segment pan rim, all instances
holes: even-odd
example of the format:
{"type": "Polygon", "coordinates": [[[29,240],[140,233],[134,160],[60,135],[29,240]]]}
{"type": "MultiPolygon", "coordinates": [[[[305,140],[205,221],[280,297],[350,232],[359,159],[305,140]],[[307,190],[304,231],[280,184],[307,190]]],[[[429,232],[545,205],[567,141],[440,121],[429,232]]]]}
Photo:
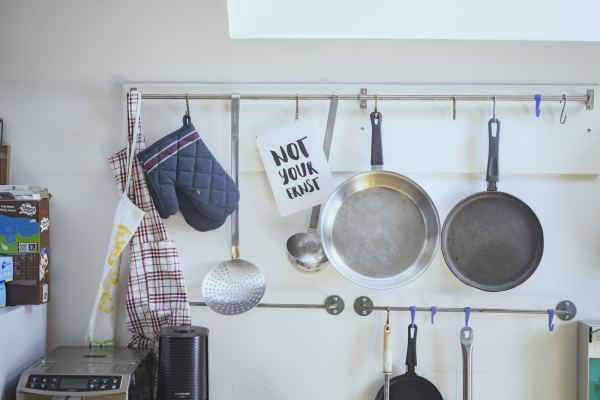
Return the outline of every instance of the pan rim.
{"type": "Polygon", "coordinates": [[[506,192],[500,191],[486,191],[488,190],[474,193],[464,198],[455,205],[447,215],[441,230],[441,248],[443,257],[446,264],[455,277],[465,284],[477,289],[488,292],[500,292],[509,290],[518,287],[529,279],[537,270],[543,257],[544,249],[544,239],[543,228],[538,216],[532,208],[525,202],[516,196],[506,192]],[[495,197],[512,200],[532,215],[536,223],[536,228],[539,233],[539,251],[535,259],[530,265],[528,272],[520,276],[518,280],[501,285],[494,285],[482,284],[467,278],[461,273],[452,260],[448,250],[447,241],[447,234],[458,211],[468,203],[490,197],[495,197]]]}
{"type": "MultiPolygon", "coordinates": [[[[321,222],[319,226],[319,231],[325,252],[330,263],[343,277],[358,285],[372,289],[391,289],[405,285],[413,281],[425,272],[432,263],[436,256],[440,241],[441,226],[438,212],[434,202],[424,189],[414,181],[406,176],[392,171],[382,170],[371,170],[354,175],[343,182],[332,192],[322,208],[321,222]],[[417,206],[426,228],[426,235],[418,256],[413,264],[398,274],[382,278],[375,278],[357,272],[339,257],[332,240],[333,222],[328,227],[327,220],[335,221],[335,217],[343,201],[337,201],[338,197],[346,191],[352,183],[370,175],[388,177],[408,185],[425,200],[425,204],[430,215],[426,216],[423,209],[410,193],[389,185],[370,183],[363,188],[353,191],[350,195],[373,188],[387,188],[395,191],[405,196],[417,206]]],[[[350,196],[342,196],[343,200],[350,196]]]]}

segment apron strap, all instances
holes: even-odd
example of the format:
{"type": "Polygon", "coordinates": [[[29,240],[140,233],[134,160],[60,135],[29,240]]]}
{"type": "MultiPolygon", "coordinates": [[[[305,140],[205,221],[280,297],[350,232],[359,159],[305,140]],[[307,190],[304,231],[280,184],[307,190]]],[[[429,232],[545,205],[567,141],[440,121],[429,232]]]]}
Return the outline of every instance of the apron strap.
{"type": "Polygon", "coordinates": [[[141,126],[140,122],[141,104],[141,95],[137,90],[133,89],[127,95],[128,100],[127,103],[128,125],[128,146],[126,166],[127,166],[127,172],[124,193],[128,193],[132,174],[132,167],[134,162],[136,150],[141,139],[141,126]]]}

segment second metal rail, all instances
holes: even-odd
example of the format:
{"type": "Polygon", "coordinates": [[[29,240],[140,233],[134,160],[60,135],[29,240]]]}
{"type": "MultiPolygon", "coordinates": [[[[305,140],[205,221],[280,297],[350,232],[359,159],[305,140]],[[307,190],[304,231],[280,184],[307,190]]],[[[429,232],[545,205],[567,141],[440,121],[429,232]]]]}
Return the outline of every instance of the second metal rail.
{"type": "MultiPolygon", "coordinates": [[[[547,315],[551,313],[561,320],[566,321],[572,320],[576,316],[577,310],[575,305],[572,301],[564,300],[557,304],[555,308],[547,309],[523,309],[501,308],[483,308],[469,307],[469,311],[475,313],[517,314],[528,314],[547,315]]],[[[369,315],[374,311],[410,311],[431,312],[433,307],[418,307],[396,306],[376,306],[370,298],[366,296],[358,296],[354,302],[354,309],[357,314],[363,316],[369,315]]],[[[445,312],[461,313],[465,312],[465,308],[453,307],[435,307],[435,312],[447,313],[445,312]]]]}
{"type": "MultiPolygon", "coordinates": [[[[574,319],[577,313],[577,309],[575,305],[572,301],[566,300],[560,301],[554,308],[544,309],[489,308],[471,307],[464,308],[456,307],[426,307],[404,306],[384,306],[374,305],[373,301],[367,296],[360,296],[355,299],[353,307],[356,313],[361,316],[365,316],[369,315],[374,311],[390,311],[397,312],[401,311],[441,313],[463,313],[468,309],[468,313],[510,314],[549,315],[550,319],[549,326],[554,316],[563,321],[569,321],[574,319]]],[[[256,308],[291,309],[322,309],[331,315],[339,315],[344,311],[345,307],[344,300],[338,295],[329,295],[322,304],[284,303],[259,303],[256,308]]],[[[189,302],[190,306],[206,306],[206,302],[189,302]]]]}

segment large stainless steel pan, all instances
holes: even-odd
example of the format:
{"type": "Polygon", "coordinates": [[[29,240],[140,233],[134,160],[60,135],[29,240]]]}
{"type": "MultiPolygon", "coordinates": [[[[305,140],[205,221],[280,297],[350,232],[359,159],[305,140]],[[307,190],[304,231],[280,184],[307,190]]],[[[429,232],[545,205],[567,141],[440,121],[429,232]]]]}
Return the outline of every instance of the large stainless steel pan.
{"type": "Polygon", "coordinates": [[[423,273],[430,264],[438,247],[440,231],[439,217],[434,203],[424,190],[412,180],[400,174],[388,171],[382,171],[383,162],[381,129],[382,115],[376,111],[371,113],[372,135],[371,160],[372,170],[357,175],[342,183],[330,196],[323,208],[320,228],[320,232],[325,252],[332,265],[345,277],[358,285],[378,289],[388,289],[408,283],[423,273]]]}
{"type": "Polygon", "coordinates": [[[500,134],[500,121],[493,117],[488,123],[489,149],[486,179],[488,184],[487,191],[476,193],[464,199],[453,208],[447,217],[442,232],[442,252],[447,265],[457,278],[468,285],[486,291],[496,292],[511,289],[526,281],[536,270],[542,258],[544,243],[542,226],[534,211],[523,201],[512,195],[497,190],[497,183],[499,179],[498,159],[500,134]]]}

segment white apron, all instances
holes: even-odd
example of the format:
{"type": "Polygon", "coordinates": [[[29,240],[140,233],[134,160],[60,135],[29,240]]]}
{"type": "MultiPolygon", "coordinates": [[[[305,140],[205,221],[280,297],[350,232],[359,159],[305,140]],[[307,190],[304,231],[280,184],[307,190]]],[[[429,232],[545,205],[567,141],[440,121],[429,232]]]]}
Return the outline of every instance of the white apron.
{"type": "Polygon", "coordinates": [[[106,256],[104,260],[104,269],[90,318],[86,341],[88,345],[95,345],[110,346],[114,345],[116,312],[116,297],[120,271],[121,255],[139,226],[144,216],[144,211],[139,208],[129,199],[128,194],[132,171],[133,160],[135,156],[135,149],[139,132],[140,106],[139,102],[135,113],[134,138],[127,159],[127,173],[125,189],[121,196],[114,215],[112,231],[106,256]]]}

